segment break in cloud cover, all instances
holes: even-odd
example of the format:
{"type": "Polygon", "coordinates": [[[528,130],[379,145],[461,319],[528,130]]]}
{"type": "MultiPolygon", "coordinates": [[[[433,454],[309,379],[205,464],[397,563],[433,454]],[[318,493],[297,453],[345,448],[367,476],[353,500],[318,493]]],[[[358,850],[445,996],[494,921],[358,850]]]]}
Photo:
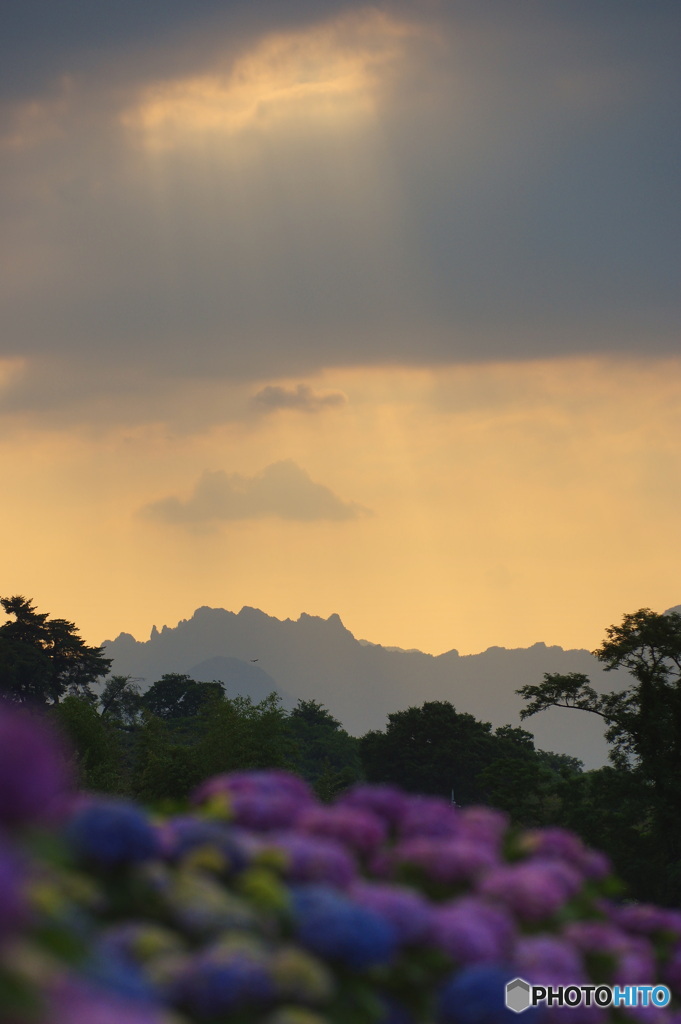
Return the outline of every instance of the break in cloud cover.
{"type": "Polygon", "coordinates": [[[276,0],[70,4],[9,0],[0,50],[2,186],[0,392],[1,448],[8,493],[3,525],[22,537],[7,565],[6,586],[48,602],[54,612],[83,622],[92,639],[188,615],[195,604],[258,605],[275,614],[341,612],[352,629],[371,638],[431,649],[547,641],[596,645],[607,623],[642,603],[662,608],[679,602],[676,518],[681,450],[679,423],[679,9],[677,3],[432,0],[370,4],[276,0]]]}

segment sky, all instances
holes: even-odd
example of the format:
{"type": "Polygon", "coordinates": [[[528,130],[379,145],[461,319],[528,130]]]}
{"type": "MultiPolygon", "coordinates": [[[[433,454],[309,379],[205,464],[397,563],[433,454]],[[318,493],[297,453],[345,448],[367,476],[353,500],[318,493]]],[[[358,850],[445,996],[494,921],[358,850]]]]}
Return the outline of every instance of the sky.
{"type": "Polygon", "coordinates": [[[204,604],[237,611],[246,604],[282,618],[337,613],[357,637],[436,653],[546,643],[594,649],[610,625],[641,606],[661,611],[681,601],[681,421],[679,121],[681,9],[676,0],[390,0],[376,4],[327,0],[6,0],[0,44],[0,423],[2,595],[25,594],[42,610],[75,622],[88,642],[97,644],[124,631],[146,640],[152,625],[174,625],[204,604]]]}

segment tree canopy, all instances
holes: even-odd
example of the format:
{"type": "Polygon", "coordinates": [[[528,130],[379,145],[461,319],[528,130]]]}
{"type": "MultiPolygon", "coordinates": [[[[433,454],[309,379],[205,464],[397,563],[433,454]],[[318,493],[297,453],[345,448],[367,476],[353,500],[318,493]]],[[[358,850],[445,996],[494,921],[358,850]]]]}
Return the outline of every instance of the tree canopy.
{"type": "Polygon", "coordinates": [[[681,824],[677,813],[681,802],[681,615],[675,612],[660,614],[645,608],[624,616],[621,624],[608,627],[605,642],[592,654],[610,670],[625,668],[633,679],[625,690],[598,693],[584,674],[545,674],[543,684],[522,687],[518,692],[528,702],[520,717],[525,718],[549,707],[566,707],[599,715],[604,721],[606,738],[612,745],[610,759],[618,769],[636,776],[637,784],[647,788],[649,805],[647,821],[641,821],[641,830],[652,834],[661,857],[659,866],[667,879],[675,878],[676,893],[681,889],[681,824]]]}
{"type": "Polygon", "coordinates": [[[0,691],[7,700],[24,703],[56,704],[67,694],[84,694],[94,699],[91,685],[109,672],[111,660],[106,658],[101,648],[88,646],[79,636],[74,623],[38,612],[31,601],[20,595],[8,598],[0,598],[0,604],[10,618],[0,627],[0,691]]]}
{"type": "Polygon", "coordinates": [[[168,720],[189,718],[197,715],[212,701],[224,697],[224,688],[221,682],[198,682],[185,674],[169,673],[163,675],[160,680],[153,683],[141,698],[141,704],[150,712],[160,718],[168,720]]]}

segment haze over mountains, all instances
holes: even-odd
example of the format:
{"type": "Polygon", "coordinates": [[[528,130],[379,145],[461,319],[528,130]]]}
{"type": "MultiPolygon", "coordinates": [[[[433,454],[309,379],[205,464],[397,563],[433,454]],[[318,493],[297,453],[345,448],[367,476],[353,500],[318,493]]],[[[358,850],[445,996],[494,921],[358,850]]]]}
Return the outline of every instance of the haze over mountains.
{"type": "MultiPolygon", "coordinates": [[[[249,606],[237,613],[217,608],[202,607],[175,627],[153,628],[149,640],[143,643],[125,632],[104,644],[107,656],[113,658],[112,672],[141,678],[143,689],[168,672],[186,673],[198,680],[222,680],[228,695],[244,694],[258,701],[275,689],[282,697],[285,706],[292,707],[298,698],[319,700],[356,736],[385,725],[388,713],[431,700],[448,700],[460,711],[468,712],[496,727],[508,723],[518,725],[522,702],[514,691],[526,683],[540,683],[545,672],[582,672],[588,674],[596,690],[611,690],[626,685],[627,673],[606,672],[587,650],[566,650],[539,642],[528,648],[508,649],[493,646],[480,654],[461,656],[453,649],[436,657],[420,651],[386,647],[355,638],[336,613],[326,619],[302,613],[297,621],[277,619],[249,606]]],[[[553,708],[523,723],[535,735],[537,747],[576,755],[590,768],[604,763],[608,754],[600,718],[584,713],[553,708]]]]}

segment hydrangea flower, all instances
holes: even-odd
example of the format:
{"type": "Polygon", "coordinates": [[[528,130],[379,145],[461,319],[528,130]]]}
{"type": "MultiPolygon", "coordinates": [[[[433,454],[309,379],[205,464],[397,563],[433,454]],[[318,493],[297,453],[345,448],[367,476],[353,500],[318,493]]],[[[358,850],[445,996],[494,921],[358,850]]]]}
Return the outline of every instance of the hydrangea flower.
{"type": "Polygon", "coordinates": [[[385,839],[387,834],[387,827],[383,820],[369,810],[350,806],[312,806],[302,811],[297,821],[297,828],[305,833],[333,839],[346,845],[361,854],[367,855],[377,849],[385,839]]]}
{"type": "Polygon", "coordinates": [[[82,979],[74,977],[65,977],[53,984],[48,994],[49,1024],[131,1024],[171,1024],[170,1020],[160,1008],[146,1003],[140,1003],[97,988],[82,979]]]}
{"type": "Polygon", "coordinates": [[[373,911],[359,906],[336,891],[324,886],[305,886],[294,891],[293,902],[295,934],[299,941],[307,948],[321,956],[359,970],[390,962],[398,945],[395,928],[373,911]]]}
{"type": "MultiPolygon", "coordinates": [[[[358,786],[330,806],[318,803],[305,782],[282,771],[239,772],[207,781],[197,792],[199,813],[176,815],[158,827],[133,803],[84,795],[71,800],[70,821],[64,833],[80,863],[74,872],[47,843],[44,862],[32,838],[15,827],[45,819],[46,807],[27,799],[19,778],[19,802],[0,796],[0,944],[0,972],[14,984],[35,987],[45,995],[48,1017],[34,1024],[211,1024],[218,1020],[257,1020],[262,1024],[325,1024],[341,1018],[362,1024],[501,1024],[516,1019],[504,1006],[503,987],[515,975],[544,985],[596,981],[626,984],[665,982],[681,995],[681,912],[642,905],[617,906],[599,894],[598,881],[608,872],[607,860],[562,829],[534,830],[523,835],[506,861],[507,815],[487,808],[455,809],[443,798],[410,796],[390,786],[358,786]],[[60,939],[65,950],[89,949],[89,959],[59,977],[60,939]],[[396,881],[399,877],[417,879],[416,888],[396,881]],[[220,821],[220,804],[233,822],[220,821]]],[[[681,1024],[678,1011],[622,1007],[621,1014],[643,1024],[681,1024]]],[[[594,1006],[570,1010],[570,1024],[592,1024],[609,1019],[609,1011],[594,1006]]],[[[553,1007],[541,1019],[563,1023],[564,1011],[553,1007]]],[[[522,1021],[527,1024],[537,1015],[531,1009],[522,1021]]]]}
{"type": "Polygon", "coordinates": [[[202,872],[185,870],[177,873],[172,877],[163,897],[172,920],[192,936],[213,936],[225,929],[255,927],[257,920],[256,911],[247,901],[229,890],[210,875],[202,872]]]}
{"type": "Polygon", "coordinates": [[[449,884],[469,882],[493,868],[498,863],[495,854],[485,845],[465,839],[441,839],[425,837],[420,837],[401,842],[394,850],[393,858],[396,865],[407,864],[419,867],[433,881],[449,884]]]}
{"type": "Polygon", "coordinates": [[[236,824],[258,831],[265,831],[288,828],[294,825],[302,810],[314,801],[310,787],[301,778],[277,769],[266,771],[247,771],[215,776],[199,786],[193,797],[194,804],[207,804],[224,802],[225,808],[236,824]]]}
{"type": "Polygon", "coordinates": [[[485,901],[474,897],[465,897],[433,909],[431,934],[433,943],[445,952],[457,963],[466,965],[476,963],[505,961],[511,953],[515,932],[512,918],[503,908],[491,905],[485,901]]]}
{"type": "Polygon", "coordinates": [[[237,873],[245,867],[249,859],[245,844],[240,841],[237,833],[222,823],[186,815],[181,815],[170,819],[162,826],[159,836],[163,855],[169,860],[176,861],[191,857],[193,863],[209,866],[226,873],[237,873]]]}
{"type": "Polygon", "coordinates": [[[425,796],[409,796],[406,801],[399,824],[399,831],[402,838],[421,837],[454,837],[458,831],[458,813],[451,803],[439,797],[425,796]]]}
{"type": "Polygon", "coordinates": [[[605,955],[611,957],[613,962],[613,981],[622,984],[645,984],[656,975],[655,960],[652,948],[648,940],[642,935],[629,934],[611,922],[596,920],[571,922],[565,928],[565,935],[574,945],[586,954],[601,958],[605,955]]]}
{"type": "Polygon", "coordinates": [[[271,836],[270,847],[264,846],[263,851],[270,849],[281,851],[285,856],[280,862],[282,872],[286,878],[294,882],[324,882],[341,888],[346,886],[357,874],[357,867],[354,859],[343,846],[333,840],[316,836],[290,832],[271,836]]]}
{"type": "Polygon", "coordinates": [[[582,958],[577,948],[564,938],[548,934],[539,934],[521,937],[516,944],[514,955],[514,968],[517,968],[517,973],[531,983],[559,985],[581,984],[587,980],[582,958]]]}
{"type": "Polygon", "coordinates": [[[132,1003],[159,1006],[159,995],[140,968],[131,958],[121,955],[103,943],[93,954],[80,969],[83,979],[93,987],[109,995],[132,1003]]]}
{"type": "Polygon", "coordinates": [[[480,881],[478,888],[480,893],[498,900],[516,914],[521,920],[530,922],[539,921],[552,915],[566,904],[581,888],[581,879],[578,873],[567,864],[554,860],[542,861],[538,860],[500,866],[495,868],[480,881]]]}
{"type": "Polygon", "coordinates": [[[271,973],[279,995],[286,1000],[313,1004],[326,1002],[332,995],[335,987],[332,973],[322,961],[308,952],[291,945],[281,947],[273,953],[271,960],[271,973]]]}
{"type": "Polygon", "coordinates": [[[669,933],[681,937],[681,911],[661,908],[646,903],[639,903],[619,906],[613,906],[609,908],[611,918],[622,928],[628,931],[640,934],[669,933]]]}
{"type": "Polygon", "coordinates": [[[487,807],[479,806],[474,806],[460,809],[458,813],[456,837],[460,839],[483,844],[493,851],[498,852],[509,826],[509,816],[504,812],[487,807]]]}
{"type": "Polygon", "coordinates": [[[412,889],[397,885],[359,880],[352,884],[347,893],[358,904],[375,912],[393,926],[399,943],[404,945],[422,943],[430,936],[433,918],[433,908],[424,896],[412,889]]]}
{"type": "Polygon", "coordinates": [[[71,778],[64,747],[57,734],[41,719],[11,707],[0,701],[0,825],[9,828],[28,824],[53,822],[63,811],[65,802],[71,784],[71,778]]]}
{"type": "Polygon", "coordinates": [[[245,952],[221,955],[215,953],[199,954],[188,964],[175,980],[172,992],[173,1001],[181,1008],[201,1019],[212,1019],[245,1007],[267,1005],[275,996],[275,985],[266,967],[259,959],[245,952]]]}
{"type": "Polygon", "coordinates": [[[25,867],[16,851],[0,838],[0,944],[23,925],[28,915],[28,908],[25,891],[26,875],[25,867]]]}
{"type": "MultiPolygon", "coordinates": [[[[505,987],[508,980],[514,976],[512,968],[505,968],[501,965],[483,965],[477,964],[454,974],[442,985],[438,1000],[439,1020],[444,1024],[510,1024],[517,1021],[517,1015],[505,1006],[505,987]]],[[[528,1009],[522,1019],[530,1024],[536,1021],[538,1015],[536,1009],[528,1009]]]]}
{"type": "Polygon", "coordinates": [[[363,810],[368,810],[386,822],[388,826],[393,828],[397,826],[401,820],[409,801],[408,796],[398,788],[388,784],[360,784],[341,795],[336,802],[336,806],[345,807],[353,807],[363,810]]]}
{"type": "Polygon", "coordinates": [[[142,964],[156,957],[181,952],[185,945],[179,934],[170,928],[144,921],[126,921],[109,927],[103,934],[101,945],[102,956],[112,955],[120,960],[142,964]]]}
{"type": "Polygon", "coordinates": [[[138,863],[152,859],[160,850],[159,836],[144,812],[128,801],[108,799],[90,803],[77,812],[68,824],[66,835],[71,846],[80,857],[107,867],[138,863]]]}

